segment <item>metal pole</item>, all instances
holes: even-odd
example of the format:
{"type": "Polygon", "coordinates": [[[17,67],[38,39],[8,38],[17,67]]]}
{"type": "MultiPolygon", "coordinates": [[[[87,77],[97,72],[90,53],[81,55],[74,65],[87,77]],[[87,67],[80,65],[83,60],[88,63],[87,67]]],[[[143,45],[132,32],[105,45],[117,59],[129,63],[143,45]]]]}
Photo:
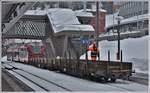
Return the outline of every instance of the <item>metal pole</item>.
{"type": "Polygon", "coordinates": [[[108,50],[108,62],[110,62],[110,50],[108,50]]]}
{"type": "Polygon", "coordinates": [[[118,20],[118,31],[117,29],[118,37],[118,60],[120,60],[120,30],[119,32],[120,28],[119,30],[120,22],[120,20],[118,20]]]}
{"type": "Polygon", "coordinates": [[[99,29],[99,1],[97,1],[96,4],[96,36],[95,34],[96,38],[96,45],[98,48],[98,41],[99,29]]]}
{"type": "Polygon", "coordinates": [[[114,34],[114,7],[113,10],[113,27],[112,31],[114,34]]]}
{"type": "Polygon", "coordinates": [[[71,59],[71,55],[70,51],[68,51],[69,55],[69,67],[68,68],[70,72],[70,65],[71,59]]]}
{"type": "MultiPolygon", "coordinates": [[[[142,15],[144,15],[144,2],[142,0],[142,15]]],[[[144,21],[143,19],[142,22],[142,30],[144,27],[144,23],[143,25],[144,21]]]]}
{"type": "Polygon", "coordinates": [[[86,43],[86,61],[88,64],[88,53],[87,49],[88,47],[86,43]]]}
{"type": "MultiPolygon", "coordinates": [[[[96,4],[96,43],[97,49],[99,46],[98,45],[98,41],[99,29],[99,1],[97,1],[96,4]]],[[[100,59],[100,55],[98,59],[99,61],[100,59]]]]}
{"type": "Polygon", "coordinates": [[[122,51],[121,49],[121,63],[123,59],[122,51]]]}
{"type": "Polygon", "coordinates": [[[87,76],[88,74],[88,53],[87,48],[88,48],[86,43],[86,67],[85,65],[86,72],[87,76]]]}
{"type": "MultiPolygon", "coordinates": [[[[139,11],[139,7],[137,7],[137,32],[139,28],[139,23],[138,21],[139,17],[138,19],[139,11]]],[[[139,3],[141,2],[137,2],[139,3]]],[[[140,4],[138,4],[138,5],[139,5],[140,4]]]]}
{"type": "Polygon", "coordinates": [[[138,25],[139,27],[138,22],[138,12],[137,15],[137,32],[138,30],[138,25]]]}

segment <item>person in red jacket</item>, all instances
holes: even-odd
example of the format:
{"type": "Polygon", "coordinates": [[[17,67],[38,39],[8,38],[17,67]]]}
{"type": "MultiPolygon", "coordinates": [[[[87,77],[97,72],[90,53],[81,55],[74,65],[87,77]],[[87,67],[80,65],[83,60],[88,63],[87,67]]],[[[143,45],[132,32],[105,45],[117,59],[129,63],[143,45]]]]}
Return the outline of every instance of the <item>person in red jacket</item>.
{"type": "Polygon", "coordinates": [[[99,57],[99,49],[97,47],[95,41],[92,45],[92,47],[88,48],[88,51],[91,51],[91,60],[94,62],[96,62],[96,58],[99,57]]]}

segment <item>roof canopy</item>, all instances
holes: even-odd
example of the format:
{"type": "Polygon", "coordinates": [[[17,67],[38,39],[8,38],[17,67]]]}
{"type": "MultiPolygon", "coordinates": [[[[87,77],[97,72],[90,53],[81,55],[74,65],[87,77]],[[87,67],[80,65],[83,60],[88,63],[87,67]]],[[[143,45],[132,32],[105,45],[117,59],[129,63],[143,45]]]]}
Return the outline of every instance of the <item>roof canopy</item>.
{"type": "Polygon", "coordinates": [[[56,33],[62,31],[94,31],[94,28],[90,25],[84,25],[79,22],[75,13],[75,12],[70,9],[58,8],[50,8],[52,9],[40,10],[29,10],[24,14],[27,15],[47,15],[52,26],[54,32],[56,33]]]}

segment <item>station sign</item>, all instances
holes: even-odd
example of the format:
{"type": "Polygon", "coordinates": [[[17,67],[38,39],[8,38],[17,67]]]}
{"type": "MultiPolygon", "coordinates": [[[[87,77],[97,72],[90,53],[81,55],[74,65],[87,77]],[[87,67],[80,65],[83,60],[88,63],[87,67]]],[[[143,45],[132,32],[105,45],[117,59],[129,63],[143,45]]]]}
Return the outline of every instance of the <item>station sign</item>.
{"type": "Polygon", "coordinates": [[[81,38],[81,43],[85,45],[86,45],[90,44],[90,40],[88,39],[84,39],[86,38],[82,39],[81,38]]]}

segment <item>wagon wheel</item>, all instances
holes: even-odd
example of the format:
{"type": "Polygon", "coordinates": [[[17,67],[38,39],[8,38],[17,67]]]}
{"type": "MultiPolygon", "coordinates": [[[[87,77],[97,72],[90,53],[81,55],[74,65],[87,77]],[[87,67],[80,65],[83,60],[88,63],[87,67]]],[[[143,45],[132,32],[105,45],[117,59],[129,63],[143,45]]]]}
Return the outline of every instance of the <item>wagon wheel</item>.
{"type": "Polygon", "coordinates": [[[107,82],[109,78],[107,77],[102,77],[99,79],[102,83],[106,83],[107,82]]]}
{"type": "Polygon", "coordinates": [[[105,82],[107,82],[109,78],[108,77],[104,77],[105,82]]]}
{"type": "Polygon", "coordinates": [[[116,78],[111,78],[111,82],[115,82],[116,80],[116,78]]]}

